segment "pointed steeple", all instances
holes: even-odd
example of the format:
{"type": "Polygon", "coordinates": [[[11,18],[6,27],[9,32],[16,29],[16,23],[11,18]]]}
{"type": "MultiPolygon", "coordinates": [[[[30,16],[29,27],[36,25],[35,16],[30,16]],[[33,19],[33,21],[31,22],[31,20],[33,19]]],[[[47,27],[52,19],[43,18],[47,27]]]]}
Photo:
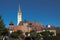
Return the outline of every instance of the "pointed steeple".
{"type": "Polygon", "coordinates": [[[19,3],[18,12],[21,13],[21,10],[20,5],[19,3]]]}
{"type": "Polygon", "coordinates": [[[18,15],[17,22],[18,20],[17,25],[22,21],[22,14],[20,6],[20,2],[19,4],[18,11],[18,15]]]}

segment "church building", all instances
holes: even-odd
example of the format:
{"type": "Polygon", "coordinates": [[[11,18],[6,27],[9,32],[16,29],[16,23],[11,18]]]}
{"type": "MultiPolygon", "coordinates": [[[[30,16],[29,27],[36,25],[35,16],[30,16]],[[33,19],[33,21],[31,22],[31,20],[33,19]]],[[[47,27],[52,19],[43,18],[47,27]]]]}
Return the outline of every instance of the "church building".
{"type": "Polygon", "coordinates": [[[9,25],[9,29],[10,33],[15,32],[13,31],[21,30],[23,32],[31,32],[29,31],[34,30],[40,32],[42,30],[43,30],[44,27],[43,26],[41,23],[39,23],[32,21],[25,21],[27,20],[23,21],[22,20],[22,13],[20,7],[20,3],[19,5],[17,17],[17,23],[16,27],[12,21],[11,21],[9,25]]]}

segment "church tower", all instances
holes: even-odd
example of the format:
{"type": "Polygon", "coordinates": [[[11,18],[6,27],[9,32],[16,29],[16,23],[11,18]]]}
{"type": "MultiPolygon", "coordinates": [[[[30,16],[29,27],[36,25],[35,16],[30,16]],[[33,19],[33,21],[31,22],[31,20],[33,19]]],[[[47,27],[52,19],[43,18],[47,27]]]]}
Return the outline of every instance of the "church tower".
{"type": "Polygon", "coordinates": [[[19,3],[18,13],[17,17],[18,15],[17,22],[17,26],[22,20],[22,13],[20,8],[20,4],[19,3]]]}

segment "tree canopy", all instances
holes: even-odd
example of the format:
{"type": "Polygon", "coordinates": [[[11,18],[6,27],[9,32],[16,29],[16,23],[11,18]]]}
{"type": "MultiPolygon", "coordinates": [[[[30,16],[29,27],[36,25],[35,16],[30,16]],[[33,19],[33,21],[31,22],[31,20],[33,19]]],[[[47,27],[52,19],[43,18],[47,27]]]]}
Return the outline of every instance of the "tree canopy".
{"type": "Polygon", "coordinates": [[[6,28],[2,18],[2,16],[0,16],[0,37],[2,35],[3,31],[5,31],[6,28]]]}
{"type": "Polygon", "coordinates": [[[1,16],[0,17],[0,31],[4,30],[5,29],[5,25],[1,16]]]}

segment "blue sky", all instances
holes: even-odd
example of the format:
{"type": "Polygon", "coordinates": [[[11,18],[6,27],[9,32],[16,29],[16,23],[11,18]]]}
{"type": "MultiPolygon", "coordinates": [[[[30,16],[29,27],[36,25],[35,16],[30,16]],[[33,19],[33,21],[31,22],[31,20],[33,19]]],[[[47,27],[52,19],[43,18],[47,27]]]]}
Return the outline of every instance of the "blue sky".
{"type": "Polygon", "coordinates": [[[2,17],[6,26],[8,27],[11,20],[13,21],[16,26],[17,22],[17,18],[18,8],[19,3],[20,3],[22,14],[22,19],[24,20],[35,21],[43,24],[44,25],[50,24],[51,25],[56,26],[60,26],[60,0],[19,0],[21,1],[17,0],[0,0],[0,15],[2,15],[2,17]]]}

